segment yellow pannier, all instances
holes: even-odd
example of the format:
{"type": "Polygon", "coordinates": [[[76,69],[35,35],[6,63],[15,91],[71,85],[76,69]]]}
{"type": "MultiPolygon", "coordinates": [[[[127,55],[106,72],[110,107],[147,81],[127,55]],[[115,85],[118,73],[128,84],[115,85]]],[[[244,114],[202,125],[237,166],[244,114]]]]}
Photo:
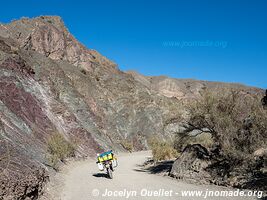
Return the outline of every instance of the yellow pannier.
{"type": "Polygon", "coordinates": [[[101,162],[109,160],[112,160],[113,159],[113,155],[112,151],[108,151],[108,152],[103,153],[98,156],[98,161],[101,162]]]}

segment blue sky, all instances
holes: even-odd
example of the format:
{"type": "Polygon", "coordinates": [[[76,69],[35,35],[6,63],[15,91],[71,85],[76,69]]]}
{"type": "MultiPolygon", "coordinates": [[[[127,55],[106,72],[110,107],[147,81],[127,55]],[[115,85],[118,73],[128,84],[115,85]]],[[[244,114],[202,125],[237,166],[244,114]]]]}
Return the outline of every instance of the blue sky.
{"type": "Polygon", "coordinates": [[[146,75],[165,75],[177,78],[190,78],[206,80],[243,83],[248,85],[267,88],[267,41],[267,1],[263,0],[157,0],[74,0],[14,0],[1,2],[1,9],[0,22],[8,22],[23,16],[32,17],[43,15],[60,15],[64,20],[66,25],[74,36],[89,48],[95,49],[117,63],[122,70],[135,70],[146,75]]]}

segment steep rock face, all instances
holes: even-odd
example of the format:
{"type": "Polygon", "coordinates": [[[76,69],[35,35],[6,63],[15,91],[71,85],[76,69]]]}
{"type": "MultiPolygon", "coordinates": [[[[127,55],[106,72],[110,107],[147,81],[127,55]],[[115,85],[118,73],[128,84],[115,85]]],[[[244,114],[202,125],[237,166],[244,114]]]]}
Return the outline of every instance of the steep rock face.
{"type": "MultiPolygon", "coordinates": [[[[96,135],[106,134],[109,139],[126,139],[129,135],[141,132],[141,135],[153,133],[162,132],[162,113],[169,111],[161,108],[160,104],[167,107],[175,102],[167,98],[158,96],[157,94],[152,92],[134,79],[131,75],[126,74],[118,70],[115,64],[93,50],[88,50],[75,39],[67,30],[59,17],[40,17],[33,19],[23,19],[7,25],[3,25],[0,31],[4,37],[11,37],[18,44],[20,49],[28,51],[32,50],[54,60],[58,67],[54,66],[48,67],[51,63],[44,63],[46,70],[41,66],[36,66],[36,72],[35,77],[39,79],[38,82],[45,81],[43,85],[52,87],[52,91],[76,116],[76,117],[86,127],[89,120],[94,126],[88,128],[92,132],[99,132],[96,135]],[[75,96],[82,97],[79,99],[75,96]],[[143,112],[145,108],[147,112],[143,112]]],[[[105,137],[103,143],[107,143],[105,137]]],[[[45,60],[43,57],[38,60],[45,60]]]]}
{"type": "Polygon", "coordinates": [[[47,179],[47,175],[44,170],[49,164],[46,158],[47,140],[53,133],[58,132],[70,141],[74,141],[78,145],[76,156],[93,156],[97,153],[110,148],[123,151],[124,142],[132,143],[135,150],[147,149],[147,139],[154,134],[160,137],[170,137],[170,135],[164,135],[163,124],[170,113],[175,112],[172,108],[178,107],[179,103],[149,90],[131,76],[118,70],[115,64],[95,51],[87,49],[82,45],[68,32],[60,18],[56,17],[40,17],[33,19],[24,19],[0,26],[0,133],[1,147],[0,151],[1,183],[1,197],[5,199],[28,198],[33,199],[40,195],[43,184],[47,179]]]}
{"type": "Polygon", "coordinates": [[[103,67],[107,67],[109,71],[116,72],[116,64],[110,61],[106,58],[94,50],[90,50],[85,47],[76,40],[68,31],[60,17],[55,16],[49,17],[50,16],[46,16],[33,19],[29,19],[25,18],[11,23],[6,25],[1,25],[0,32],[3,37],[10,37],[16,40],[21,48],[28,50],[33,50],[38,52],[52,59],[57,60],[64,60],[76,66],[79,66],[85,69],[89,70],[93,70],[97,65],[101,65],[103,67]]]}

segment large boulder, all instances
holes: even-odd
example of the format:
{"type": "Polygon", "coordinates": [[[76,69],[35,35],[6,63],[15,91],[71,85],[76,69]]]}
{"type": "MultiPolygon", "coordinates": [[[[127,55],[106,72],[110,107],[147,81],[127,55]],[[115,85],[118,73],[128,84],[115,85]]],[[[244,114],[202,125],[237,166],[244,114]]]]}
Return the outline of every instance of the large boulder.
{"type": "Polygon", "coordinates": [[[240,159],[233,159],[227,158],[222,155],[219,147],[215,152],[213,149],[208,150],[200,144],[193,144],[186,147],[179,158],[175,161],[170,172],[170,176],[187,181],[191,183],[213,184],[225,186],[230,186],[239,188],[260,190],[267,191],[267,158],[266,149],[261,148],[254,152],[254,159],[249,161],[240,159]]]}
{"type": "Polygon", "coordinates": [[[183,151],[181,156],[175,161],[171,170],[170,175],[179,179],[183,179],[190,182],[201,183],[207,183],[208,181],[211,177],[209,173],[205,170],[211,163],[210,161],[210,157],[209,153],[206,148],[199,144],[195,144],[191,145],[188,145],[183,151]]]}

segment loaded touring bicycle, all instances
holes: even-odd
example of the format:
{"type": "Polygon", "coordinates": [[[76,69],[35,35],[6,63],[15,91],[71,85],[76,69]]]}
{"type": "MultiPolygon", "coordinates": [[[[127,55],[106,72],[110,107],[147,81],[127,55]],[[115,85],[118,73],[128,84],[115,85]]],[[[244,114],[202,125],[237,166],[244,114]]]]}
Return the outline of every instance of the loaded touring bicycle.
{"type": "Polygon", "coordinates": [[[112,151],[113,150],[105,152],[101,154],[98,154],[97,157],[97,164],[100,171],[102,171],[106,170],[108,176],[111,180],[113,178],[113,174],[114,168],[116,168],[118,165],[117,159],[114,155],[112,151]]]}

